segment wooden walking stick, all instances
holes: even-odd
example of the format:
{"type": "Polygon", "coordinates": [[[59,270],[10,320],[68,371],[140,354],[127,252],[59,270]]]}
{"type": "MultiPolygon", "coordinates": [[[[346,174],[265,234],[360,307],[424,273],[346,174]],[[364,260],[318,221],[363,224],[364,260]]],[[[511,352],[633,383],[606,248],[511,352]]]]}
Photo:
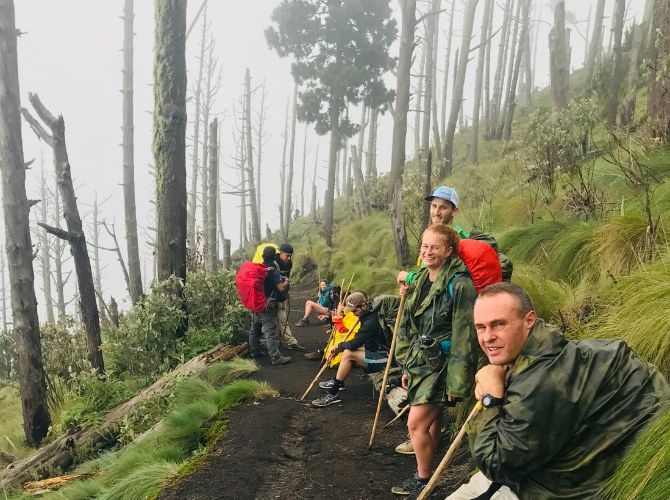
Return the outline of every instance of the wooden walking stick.
{"type": "MultiPolygon", "coordinates": [[[[304,399],[311,390],[317,381],[325,371],[328,366],[328,359],[326,359],[323,365],[304,393],[300,398],[300,401],[303,401],[304,399]]],[[[359,317],[348,331],[346,336],[344,342],[348,341],[351,334],[360,321],[359,317]]]]}
{"type": "Polygon", "coordinates": [[[407,404],[394,418],[382,427],[382,429],[385,429],[398,420],[406,413],[410,410],[411,406],[411,405],[407,404]]]}
{"type": "MultiPolygon", "coordinates": [[[[349,294],[354,277],[355,277],[355,273],[352,273],[352,275],[347,287],[345,295],[345,299],[349,294]]],[[[344,280],[343,283],[344,285],[344,280]]]]}
{"type": "Polygon", "coordinates": [[[473,408],[457,435],[452,442],[448,450],[428,482],[419,495],[417,500],[423,500],[428,498],[435,486],[441,474],[448,464],[456,450],[460,447],[464,437],[466,427],[470,420],[483,409],[483,405],[478,401],[473,408]]]}
{"type": "Polygon", "coordinates": [[[406,294],[401,295],[400,302],[392,337],[391,345],[388,353],[388,357],[382,381],[382,384],[379,391],[379,398],[368,447],[371,448],[373,443],[384,397],[386,384],[388,380],[389,371],[393,360],[393,356],[397,338],[398,331],[402,317],[406,298],[406,294]]]}

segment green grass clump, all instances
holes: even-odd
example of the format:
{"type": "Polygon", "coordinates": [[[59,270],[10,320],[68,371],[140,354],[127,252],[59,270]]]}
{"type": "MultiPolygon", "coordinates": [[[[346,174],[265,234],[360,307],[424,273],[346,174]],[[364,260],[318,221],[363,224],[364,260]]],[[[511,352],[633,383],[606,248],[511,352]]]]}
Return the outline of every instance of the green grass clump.
{"type": "Polygon", "coordinates": [[[185,453],[180,447],[169,445],[163,445],[147,449],[141,445],[131,445],[118,454],[115,462],[105,469],[105,474],[97,480],[104,486],[109,487],[122,480],[135,470],[141,468],[157,463],[167,462],[176,464],[182,462],[185,457],[185,453]]]}
{"type": "Polygon", "coordinates": [[[532,299],[538,316],[546,320],[557,324],[561,324],[559,312],[563,310],[569,299],[569,293],[567,285],[549,279],[540,267],[527,265],[515,266],[512,281],[521,286],[528,292],[532,299]]]}
{"type": "Polygon", "coordinates": [[[670,374],[670,300],[670,255],[642,268],[622,279],[607,292],[602,301],[606,305],[590,326],[589,336],[596,338],[614,338],[623,340],[639,355],[657,366],[665,375],[670,374]]]}
{"type": "Polygon", "coordinates": [[[626,500],[630,499],[645,500],[655,500],[667,497],[670,490],[670,445],[670,411],[666,408],[664,413],[656,419],[633,446],[616,471],[604,487],[603,496],[609,500],[626,500]]]}
{"type": "Polygon", "coordinates": [[[179,381],[174,393],[175,397],[175,401],[177,405],[188,404],[197,400],[206,399],[209,395],[215,391],[214,387],[208,381],[198,377],[189,377],[179,381]]]}
{"type": "Polygon", "coordinates": [[[277,397],[278,393],[266,381],[244,380],[236,380],[211,395],[210,401],[221,409],[225,409],[247,402],[268,397],[277,397]]]}
{"type": "Polygon", "coordinates": [[[82,481],[75,482],[60,489],[54,492],[52,492],[41,497],[45,500],[67,499],[68,500],[90,500],[97,499],[103,490],[102,485],[95,479],[90,479],[82,481]]]}
{"type": "Polygon", "coordinates": [[[236,357],[228,361],[214,364],[209,367],[202,377],[215,387],[220,387],[237,378],[243,377],[259,370],[258,365],[252,360],[236,357]]]}
{"type": "Polygon", "coordinates": [[[591,257],[593,278],[604,279],[608,277],[614,280],[629,274],[642,263],[646,247],[647,225],[643,217],[639,215],[629,215],[610,219],[597,227],[594,231],[592,241],[583,248],[583,252],[591,257]]]}
{"type": "Polygon", "coordinates": [[[117,482],[100,496],[98,500],[115,500],[123,498],[125,500],[144,500],[148,498],[152,498],[168,483],[172,480],[177,477],[180,465],[170,462],[156,462],[134,470],[117,482]]]}
{"type": "Polygon", "coordinates": [[[554,241],[558,236],[566,232],[570,228],[567,224],[556,221],[544,221],[524,227],[512,230],[504,234],[500,240],[500,246],[515,264],[520,263],[544,264],[548,261],[550,252],[554,241]]]}
{"type": "Polygon", "coordinates": [[[22,412],[20,397],[17,386],[12,385],[0,387],[0,449],[16,456],[22,457],[31,450],[23,445],[24,438],[22,412]]]}
{"type": "Polygon", "coordinates": [[[168,442],[180,447],[189,452],[196,448],[201,438],[201,430],[203,423],[216,415],[219,409],[216,404],[210,401],[195,401],[195,402],[182,406],[177,407],[165,420],[165,431],[168,442]]]}

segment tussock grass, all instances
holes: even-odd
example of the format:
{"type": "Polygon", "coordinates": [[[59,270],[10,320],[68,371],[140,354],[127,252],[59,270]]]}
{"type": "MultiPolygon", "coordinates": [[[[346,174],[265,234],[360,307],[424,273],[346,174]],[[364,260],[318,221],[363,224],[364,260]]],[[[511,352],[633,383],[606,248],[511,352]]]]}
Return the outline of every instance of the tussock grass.
{"type": "Polygon", "coordinates": [[[111,486],[122,480],[137,469],[146,467],[153,464],[167,462],[177,464],[183,461],[185,457],[184,451],[177,446],[165,445],[148,449],[142,446],[136,446],[134,445],[127,448],[121,453],[119,453],[116,462],[112,464],[98,480],[103,486],[111,486]]]}
{"type": "Polygon", "coordinates": [[[548,262],[551,249],[556,238],[568,230],[568,225],[564,223],[556,221],[544,221],[524,227],[512,230],[504,234],[500,240],[500,246],[516,265],[517,262],[522,263],[543,264],[548,262]]]}
{"type": "Polygon", "coordinates": [[[13,385],[0,386],[0,449],[19,457],[25,456],[31,449],[24,446],[23,422],[21,403],[18,388],[13,385]]]}
{"type": "Polygon", "coordinates": [[[201,436],[201,429],[204,422],[214,417],[217,413],[219,409],[215,403],[210,401],[195,401],[195,402],[176,408],[165,420],[165,435],[169,442],[190,452],[197,446],[201,436]]]}
{"type": "Polygon", "coordinates": [[[670,438],[670,409],[666,408],[665,413],[656,419],[634,445],[604,488],[603,495],[609,500],[626,500],[634,498],[640,500],[655,500],[667,497],[670,490],[670,438]]]}
{"type": "Polygon", "coordinates": [[[96,499],[103,493],[103,487],[95,478],[73,483],[53,492],[40,497],[46,500],[65,499],[70,500],[91,500],[96,499]]]}
{"type": "Polygon", "coordinates": [[[540,267],[528,265],[515,266],[512,281],[521,286],[528,292],[532,299],[538,316],[546,320],[556,324],[560,324],[559,310],[563,310],[570,298],[569,288],[564,282],[557,282],[549,279],[540,267]]]}
{"type": "Polygon", "coordinates": [[[195,401],[208,398],[207,397],[216,390],[212,385],[212,384],[200,377],[189,377],[179,381],[174,393],[175,397],[175,401],[177,405],[188,404],[195,401]]]}
{"type": "Polygon", "coordinates": [[[247,402],[268,397],[278,397],[278,392],[274,389],[265,381],[245,380],[237,380],[212,394],[209,399],[211,403],[216,405],[220,409],[225,409],[247,402]]]}
{"type": "Polygon", "coordinates": [[[590,256],[592,267],[590,271],[594,274],[593,278],[603,279],[607,277],[615,280],[630,273],[642,263],[643,255],[646,250],[647,225],[643,217],[639,215],[628,215],[610,219],[597,227],[594,231],[592,240],[584,247],[583,252],[590,256]]]}
{"type": "Polygon", "coordinates": [[[98,500],[117,500],[122,498],[125,500],[144,500],[148,498],[152,498],[170,481],[177,477],[180,465],[170,462],[156,462],[134,470],[117,482],[100,496],[98,500]]]}
{"type": "Polygon", "coordinates": [[[587,334],[594,338],[614,338],[623,340],[640,356],[656,365],[666,375],[670,373],[670,255],[662,259],[641,268],[612,286],[603,298],[602,302],[605,306],[591,324],[587,334]]]}
{"type": "Polygon", "coordinates": [[[202,377],[215,387],[220,387],[229,382],[237,378],[244,377],[259,370],[258,365],[252,360],[236,357],[228,361],[214,364],[209,367],[202,377]]]}
{"type": "Polygon", "coordinates": [[[584,250],[593,238],[594,223],[583,222],[569,225],[568,230],[563,231],[554,238],[549,250],[547,266],[550,274],[554,279],[563,280],[575,285],[581,281],[586,269],[591,265],[590,255],[584,250]]]}

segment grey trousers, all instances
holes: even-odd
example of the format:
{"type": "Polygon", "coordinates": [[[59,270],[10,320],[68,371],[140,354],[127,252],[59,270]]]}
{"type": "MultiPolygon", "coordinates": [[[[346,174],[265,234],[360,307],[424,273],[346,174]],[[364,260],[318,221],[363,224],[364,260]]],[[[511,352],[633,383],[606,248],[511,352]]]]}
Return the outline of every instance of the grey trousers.
{"type": "Polygon", "coordinates": [[[285,342],[286,345],[291,345],[298,344],[298,340],[294,337],[288,324],[288,299],[287,301],[279,302],[277,305],[277,317],[280,340],[281,341],[285,342]]]}
{"type": "Polygon", "coordinates": [[[277,322],[277,316],[276,303],[271,302],[264,311],[257,313],[253,313],[252,324],[249,333],[249,348],[252,353],[256,353],[260,352],[260,340],[263,335],[265,337],[267,350],[272,361],[280,358],[281,354],[279,350],[279,334],[277,322]],[[257,327],[260,323],[260,328],[257,327]]]}

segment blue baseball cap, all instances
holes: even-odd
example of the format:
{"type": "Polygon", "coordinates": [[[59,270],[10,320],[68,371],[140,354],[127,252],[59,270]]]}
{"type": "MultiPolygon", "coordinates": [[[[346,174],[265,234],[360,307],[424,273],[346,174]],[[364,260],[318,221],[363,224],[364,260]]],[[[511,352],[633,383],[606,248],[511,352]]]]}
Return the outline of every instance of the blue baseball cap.
{"type": "Polygon", "coordinates": [[[440,186],[434,190],[431,196],[424,197],[426,201],[432,201],[432,199],[436,197],[452,203],[455,208],[459,208],[459,198],[457,193],[455,189],[447,186],[440,186]]]}

